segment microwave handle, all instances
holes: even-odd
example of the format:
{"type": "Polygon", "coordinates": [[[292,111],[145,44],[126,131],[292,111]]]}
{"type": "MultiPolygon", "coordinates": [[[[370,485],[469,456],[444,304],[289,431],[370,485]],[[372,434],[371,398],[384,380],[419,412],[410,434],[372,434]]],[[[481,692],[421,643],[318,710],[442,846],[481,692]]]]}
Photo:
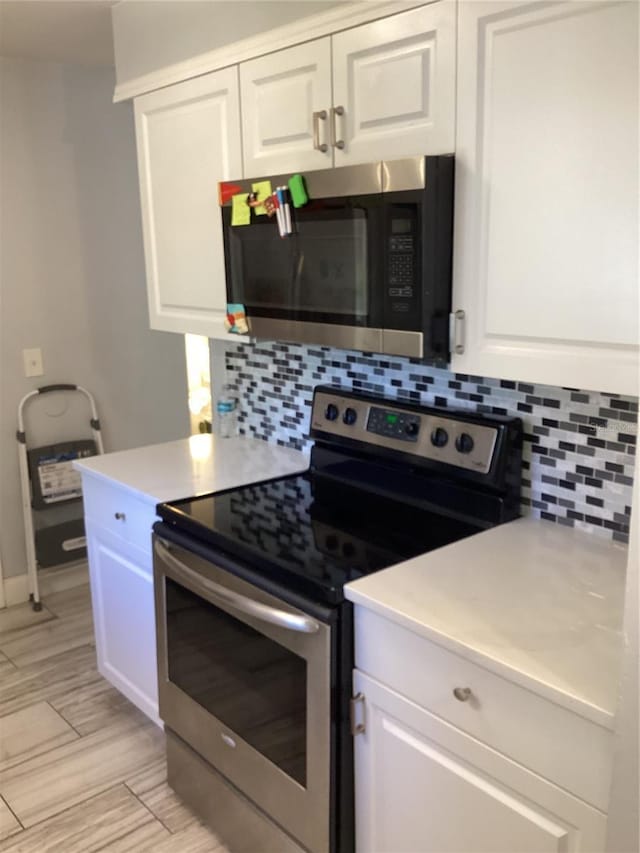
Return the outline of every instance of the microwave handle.
{"type": "Polygon", "coordinates": [[[171,553],[169,544],[157,538],[154,543],[154,549],[157,556],[160,560],[170,566],[177,577],[185,579],[198,588],[211,598],[226,604],[244,614],[285,629],[303,633],[316,633],[319,629],[318,623],[310,617],[296,614],[261,603],[226,588],[210,580],[187,566],[179,560],[171,553]]]}

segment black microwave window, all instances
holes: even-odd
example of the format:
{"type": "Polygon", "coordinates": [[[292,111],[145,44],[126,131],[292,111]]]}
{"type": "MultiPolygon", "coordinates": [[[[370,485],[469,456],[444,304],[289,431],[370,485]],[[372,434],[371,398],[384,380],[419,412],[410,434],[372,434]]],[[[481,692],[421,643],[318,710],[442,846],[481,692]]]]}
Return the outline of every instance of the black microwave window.
{"type": "Polygon", "coordinates": [[[311,205],[296,213],[295,234],[280,239],[275,223],[263,216],[248,227],[229,227],[227,233],[232,285],[232,301],[243,303],[251,316],[303,316],[307,319],[320,321],[329,316],[348,322],[364,322],[369,314],[369,234],[368,211],[363,207],[333,207],[327,204],[311,205]]]}
{"type": "Polygon", "coordinates": [[[168,672],[169,680],[302,786],[306,786],[307,738],[306,698],[307,692],[307,665],[304,659],[170,579],[166,578],[168,672]]]}

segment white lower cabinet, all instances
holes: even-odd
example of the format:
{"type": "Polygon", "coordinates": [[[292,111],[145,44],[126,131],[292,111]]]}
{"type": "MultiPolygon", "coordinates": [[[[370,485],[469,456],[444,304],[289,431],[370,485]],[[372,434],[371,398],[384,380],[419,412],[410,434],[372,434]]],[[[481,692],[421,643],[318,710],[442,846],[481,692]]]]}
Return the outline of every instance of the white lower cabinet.
{"type": "Polygon", "coordinates": [[[85,507],[85,520],[98,669],[103,676],[151,719],[159,725],[154,598],[151,541],[151,527],[156,517],[154,506],[128,495],[120,488],[83,476],[83,492],[85,507]]]}
{"type": "Polygon", "coordinates": [[[612,731],[572,707],[554,701],[513,679],[488,669],[363,606],[354,607],[355,648],[354,721],[365,725],[355,738],[356,846],[358,853],[602,853],[604,849],[613,744],[612,731]]]}
{"type": "Polygon", "coordinates": [[[356,802],[356,848],[359,853],[553,853],[597,853],[604,849],[606,816],[555,785],[538,776],[363,673],[354,670],[354,692],[364,697],[365,731],[355,737],[356,802]]]}

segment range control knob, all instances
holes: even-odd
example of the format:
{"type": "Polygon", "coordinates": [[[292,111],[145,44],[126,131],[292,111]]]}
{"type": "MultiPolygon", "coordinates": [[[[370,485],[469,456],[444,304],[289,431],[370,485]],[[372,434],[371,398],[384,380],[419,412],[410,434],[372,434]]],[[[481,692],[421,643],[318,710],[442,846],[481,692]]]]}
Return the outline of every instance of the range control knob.
{"type": "Polygon", "coordinates": [[[337,419],[339,412],[338,408],[334,403],[329,403],[325,410],[325,418],[330,421],[334,421],[337,419]]]}
{"type": "Polygon", "coordinates": [[[446,430],[442,427],[438,427],[432,431],[431,436],[431,442],[434,446],[439,447],[443,447],[447,444],[448,440],[448,434],[446,430]]]}
{"type": "Polygon", "coordinates": [[[342,419],[344,423],[348,425],[352,425],[356,423],[357,417],[357,413],[355,409],[348,407],[345,411],[342,419]]]}
{"type": "Polygon", "coordinates": [[[405,427],[405,432],[408,436],[413,437],[417,435],[419,430],[419,422],[409,422],[405,427]]]}
{"type": "Polygon", "coordinates": [[[473,449],[474,445],[474,441],[471,435],[467,433],[462,433],[455,439],[455,446],[457,450],[461,453],[466,454],[470,453],[473,449]]]}

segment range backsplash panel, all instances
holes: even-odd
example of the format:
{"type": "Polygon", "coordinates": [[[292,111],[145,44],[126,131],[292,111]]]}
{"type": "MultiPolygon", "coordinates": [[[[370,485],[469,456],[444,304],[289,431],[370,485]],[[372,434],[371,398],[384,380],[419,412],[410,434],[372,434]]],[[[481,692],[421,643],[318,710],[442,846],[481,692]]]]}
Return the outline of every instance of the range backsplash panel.
{"type": "Polygon", "coordinates": [[[367,354],[305,345],[262,342],[234,344],[226,347],[227,381],[239,391],[239,433],[303,450],[311,444],[307,437],[313,390],[317,384],[332,385],[425,404],[522,417],[525,432],[522,502],[524,513],[605,535],[621,542],[628,541],[639,401],[634,397],[462,375],[424,365],[412,359],[367,354]]]}

